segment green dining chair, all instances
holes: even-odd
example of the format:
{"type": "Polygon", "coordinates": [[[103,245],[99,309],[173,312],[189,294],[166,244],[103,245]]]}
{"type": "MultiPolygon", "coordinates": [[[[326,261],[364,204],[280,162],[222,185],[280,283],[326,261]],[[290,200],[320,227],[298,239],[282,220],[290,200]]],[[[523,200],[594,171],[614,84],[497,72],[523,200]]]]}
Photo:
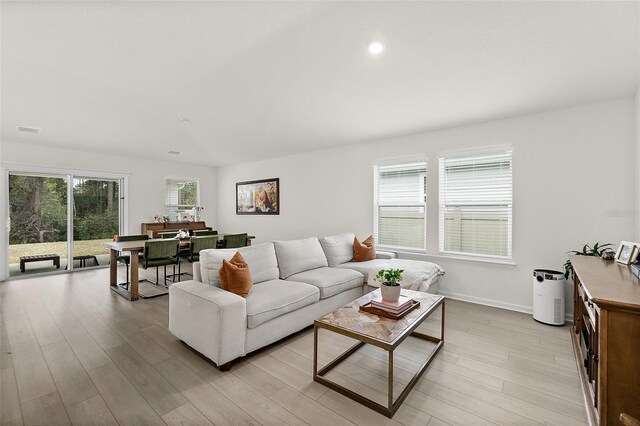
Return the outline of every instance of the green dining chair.
{"type": "MultiPolygon", "coordinates": [[[[181,254],[180,259],[184,261],[188,262],[192,264],[199,261],[199,254],[201,250],[210,249],[216,249],[218,241],[218,237],[214,235],[215,236],[205,236],[191,237],[188,252],[188,254],[186,255],[181,254]]],[[[194,275],[184,272],[180,274],[184,274],[189,275],[193,276],[194,275]]]]}
{"type": "Polygon", "coordinates": [[[177,231],[175,232],[164,232],[160,234],[162,239],[170,239],[175,238],[178,234],[179,232],[177,231]]]}
{"type": "MultiPolygon", "coordinates": [[[[117,262],[125,264],[126,278],[126,282],[118,284],[125,286],[128,290],[129,282],[129,275],[130,255],[123,252],[119,252],[117,258],[116,257],[117,262]]],[[[116,238],[116,242],[136,241],[141,240],[149,240],[149,235],[118,235],[116,238]]],[[[139,257],[143,254],[139,253],[139,257]]]]}
{"type": "Polygon", "coordinates": [[[225,234],[223,238],[223,244],[224,248],[236,248],[243,247],[247,245],[248,236],[247,232],[242,234],[225,234]]]}
{"type": "Polygon", "coordinates": [[[178,264],[178,277],[179,275],[179,247],[180,241],[176,239],[162,239],[158,240],[150,240],[145,242],[145,244],[140,266],[145,270],[152,267],[156,267],[156,282],[148,281],[159,286],[159,267],[164,266],[164,286],[167,287],[167,282],[166,265],[173,265],[173,274],[175,277],[175,268],[178,264]]]}
{"type": "Polygon", "coordinates": [[[218,231],[216,230],[194,230],[193,233],[193,235],[197,237],[206,236],[211,236],[218,235],[218,231]]]}

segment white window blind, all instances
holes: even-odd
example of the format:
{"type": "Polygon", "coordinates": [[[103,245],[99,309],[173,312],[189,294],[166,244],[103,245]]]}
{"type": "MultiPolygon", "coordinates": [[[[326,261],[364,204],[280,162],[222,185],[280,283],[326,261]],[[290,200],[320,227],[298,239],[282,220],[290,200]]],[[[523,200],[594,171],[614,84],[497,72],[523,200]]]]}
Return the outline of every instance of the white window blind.
{"type": "Polygon", "coordinates": [[[425,250],[426,231],[426,161],[406,161],[401,163],[374,165],[374,237],[377,245],[398,249],[425,250]]]}
{"type": "Polygon", "coordinates": [[[440,198],[440,228],[439,239],[440,251],[446,253],[483,256],[507,259],[512,258],[512,151],[509,147],[498,150],[441,156],[439,160],[440,198]]]}
{"type": "Polygon", "coordinates": [[[198,220],[199,193],[198,181],[179,179],[167,179],[166,182],[166,210],[165,215],[172,220],[198,220]]]}

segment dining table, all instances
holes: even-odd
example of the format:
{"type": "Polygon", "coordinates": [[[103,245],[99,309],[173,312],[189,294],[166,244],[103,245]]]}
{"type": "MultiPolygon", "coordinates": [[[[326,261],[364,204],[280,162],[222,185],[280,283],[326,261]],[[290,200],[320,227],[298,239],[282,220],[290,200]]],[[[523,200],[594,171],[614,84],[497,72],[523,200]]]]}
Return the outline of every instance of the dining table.
{"type": "MultiPolygon", "coordinates": [[[[146,241],[152,241],[153,239],[126,241],[118,242],[114,241],[105,243],[105,246],[110,249],[110,276],[109,281],[110,289],[121,296],[131,301],[135,301],[139,299],[139,254],[143,252],[146,241]],[[119,252],[128,252],[130,255],[130,281],[128,289],[117,282],[117,258],[119,252]]],[[[180,239],[180,247],[188,247],[190,242],[190,238],[180,239]]],[[[255,236],[248,236],[247,244],[250,245],[255,236]]],[[[224,239],[224,234],[218,234],[219,241],[224,239]]]]}

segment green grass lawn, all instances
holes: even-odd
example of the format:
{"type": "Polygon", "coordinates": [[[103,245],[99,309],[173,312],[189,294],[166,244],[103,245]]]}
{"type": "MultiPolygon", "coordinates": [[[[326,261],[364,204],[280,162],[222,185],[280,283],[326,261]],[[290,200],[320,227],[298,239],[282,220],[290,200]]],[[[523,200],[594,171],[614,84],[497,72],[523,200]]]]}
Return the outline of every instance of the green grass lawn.
{"type": "MultiPolygon", "coordinates": [[[[67,257],[67,245],[65,241],[60,242],[37,243],[27,244],[18,244],[9,246],[9,264],[19,263],[21,256],[25,256],[43,254],[58,254],[62,260],[67,257]]],[[[109,254],[109,249],[103,244],[113,240],[109,239],[102,239],[100,240],[74,241],[74,256],[88,255],[109,254]]]]}

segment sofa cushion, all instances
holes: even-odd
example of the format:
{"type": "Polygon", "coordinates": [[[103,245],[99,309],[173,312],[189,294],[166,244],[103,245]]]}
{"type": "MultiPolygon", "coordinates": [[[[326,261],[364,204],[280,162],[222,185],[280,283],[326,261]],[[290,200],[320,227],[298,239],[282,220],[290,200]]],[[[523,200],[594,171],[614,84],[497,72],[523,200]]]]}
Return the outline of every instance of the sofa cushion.
{"type": "Polygon", "coordinates": [[[221,288],[243,297],[246,297],[251,291],[253,284],[249,269],[241,253],[236,252],[229,262],[224,258],[220,273],[221,288]]]}
{"type": "Polygon", "coordinates": [[[353,262],[361,262],[376,259],[375,243],[372,235],[368,237],[368,238],[361,242],[355,236],[353,244],[354,250],[353,262]]]}
{"type": "Polygon", "coordinates": [[[294,274],[316,268],[328,266],[327,259],[317,237],[313,237],[304,239],[285,241],[274,241],[275,250],[280,271],[280,278],[285,279],[294,274]]]}
{"type": "Polygon", "coordinates": [[[209,249],[200,251],[200,269],[202,282],[213,286],[220,287],[220,278],[219,271],[222,265],[224,259],[229,260],[236,252],[240,252],[244,258],[249,268],[254,284],[279,278],[278,262],[273,243],[269,242],[258,245],[245,247],[237,249],[209,249]]]}
{"type": "Polygon", "coordinates": [[[317,287],[303,283],[276,279],[263,282],[260,285],[254,286],[252,291],[246,298],[247,322],[248,329],[254,328],[270,320],[319,301],[319,291],[317,287]]]}
{"type": "Polygon", "coordinates": [[[363,286],[364,280],[364,275],[354,270],[348,269],[341,269],[326,267],[319,268],[295,274],[287,278],[287,281],[291,280],[310,284],[318,288],[320,292],[320,299],[324,299],[343,292],[350,289],[363,286]]]}
{"type": "Polygon", "coordinates": [[[374,268],[380,267],[380,269],[384,269],[386,267],[386,263],[383,262],[382,259],[374,259],[369,261],[359,262],[349,262],[342,264],[336,266],[336,268],[343,269],[348,269],[357,271],[363,274],[365,278],[365,282],[367,282],[369,272],[374,268]]]}
{"type": "Polygon", "coordinates": [[[318,238],[326,257],[329,267],[333,267],[337,265],[351,261],[354,253],[354,244],[355,233],[345,233],[332,236],[318,238]]]}

